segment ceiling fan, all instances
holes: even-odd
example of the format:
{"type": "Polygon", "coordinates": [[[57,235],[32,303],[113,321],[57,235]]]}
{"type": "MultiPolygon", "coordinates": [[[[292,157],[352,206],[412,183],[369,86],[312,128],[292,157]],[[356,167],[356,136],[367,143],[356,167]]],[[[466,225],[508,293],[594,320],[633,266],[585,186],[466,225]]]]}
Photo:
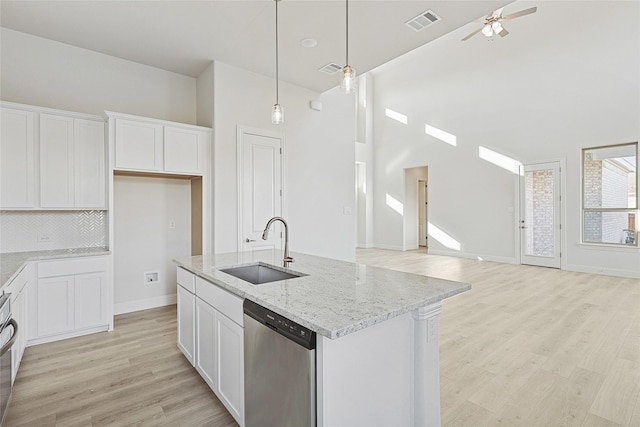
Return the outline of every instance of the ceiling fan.
{"type": "Polygon", "coordinates": [[[474,31],[461,40],[464,41],[481,32],[487,37],[492,37],[493,35],[497,35],[504,37],[510,33],[502,26],[501,22],[505,20],[509,20],[537,12],[537,7],[534,7],[526,9],[503,16],[502,13],[503,7],[486,16],[475,21],[473,21],[483,25],[480,29],[474,31]]]}

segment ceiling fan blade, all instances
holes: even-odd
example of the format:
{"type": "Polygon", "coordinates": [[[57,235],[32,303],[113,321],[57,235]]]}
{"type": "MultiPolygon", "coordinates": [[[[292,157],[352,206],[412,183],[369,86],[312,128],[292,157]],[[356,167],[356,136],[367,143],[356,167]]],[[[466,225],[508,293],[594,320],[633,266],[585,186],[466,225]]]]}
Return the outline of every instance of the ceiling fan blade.
{"type": "Polygon", "coordinates": [[[481,28],[474,31],[462,39],[462,41],[464,41],[468,40],[468,39],[482,31],[482,28],[481,28]]]}
{"type": "Polygon", "coordinates": [[[502,19],[503,20],[513,19],[519,17],[534,13],[537,11],[537,7],[533,7],[528,9],[527,9],[507,15],[503,16],[502,19]]]}
{"type": "Polygon", "coordinates": [[[501,37],[504,37],[508,35],[510,33],[503,27],[501,32],[497,34],[501,37]]]}
{"type": "Polygon", "coordinates": [[[491,15],[492,17],[496,18],[500,17],[504,8],[505,7],[498,9],[494,11],[491,15]]]}
{"type": "Polygon", "coordinates": [[[481,24],[485,24],[487,19],[490,15],[486,15],[473,21],[474,22],[481,24]]]}

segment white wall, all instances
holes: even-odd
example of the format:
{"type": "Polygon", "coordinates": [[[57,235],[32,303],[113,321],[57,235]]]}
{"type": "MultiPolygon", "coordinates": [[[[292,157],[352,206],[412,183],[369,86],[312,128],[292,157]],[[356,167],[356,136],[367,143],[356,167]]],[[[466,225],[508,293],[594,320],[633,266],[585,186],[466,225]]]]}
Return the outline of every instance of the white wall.
{"type": "Polygon", "coordinates": [[[347,260],[355,259],[354,181],[355,165],[354,145],[355,119],[354,98],[333,90],[320,94],[285,83],[280,83],[280,103],[285,107],[285,124],[273,125],[270,120],[271,107],[275,101],[275,83],[273,79],[217,62],[214,65],[214,169],[215,201],[214,250],[219,253],[237,251],[237,205],[236,130],[237,125],[285,133],[285,197],[288,209],[285,213],[290,229],[290,249],[295,251],[347,260]],[[309,101],[319,99],[323,104],[323,110],[319,112],[309,109],[309,101]],[[343,214],[343,207],[351,208],[352,215],[343,214]]]}
{"type": "Polygon", "coordinates": [[[470,24],[374,71],[375,230],[375,241],[378,246],[398,247],[402,245],[402,217],[384,204],[387,193],[403,202],[403,169],[423,165],[429,166],[429,220],[462,244],[461,251],[453,251],[430,239],[430,252],[466,256],[480,256],[485,259],[512,262],[517,259],[515,225],[518,203],[515,192],[517,176],[478,158],[478,146],[484,146],[525,163],[566,160],[565,222],[566,268],[579,271],[601,272],[640,277],[640,251],[633,249],[610,250],[580,246],[580,148],[638,141],[640,133],[640,2],[556,1],[550,2],[517,2],[511,5],[513,11],[538,5],[538,13],[509,22],[510,36],[488,43],[481,34],[465,42],[459,40],[477,27],[470,24]],[[453,147],[423,133],[425,122],[457,136],[457,146],[453,147]],[[409,116],[407,126],[384,116],[385,107],[409,116]],[[593,22],[611,22],[604,31],[594,30],[593,22]]]}
{"type": "Polygon", "coordinates": [[[191,222],[190,209],[191,203],[190,180],[184,179],[146,177],[115,176],[114,181],[114,223],[115,223],[113,248],[114,264],[114,310],[116,314],[174,303],[176,290],[176,268],[171,260],[175,257],[184,256],[190,253],[191,222]],[[160,274],[160,283],[151,285],[143,283],[143,273],[157,270],[160,274]],[[175,228],[170,228],[170,221],[175,221],[175,228]]]}
{"type": "Polygon", "coordinates": [[[186,123],[195,124],[196,116],[196,82],[194,78],[182,75],[46,39],[3,28],[0,34],[0,100],[99,115],[108,110],[186,123]]]}

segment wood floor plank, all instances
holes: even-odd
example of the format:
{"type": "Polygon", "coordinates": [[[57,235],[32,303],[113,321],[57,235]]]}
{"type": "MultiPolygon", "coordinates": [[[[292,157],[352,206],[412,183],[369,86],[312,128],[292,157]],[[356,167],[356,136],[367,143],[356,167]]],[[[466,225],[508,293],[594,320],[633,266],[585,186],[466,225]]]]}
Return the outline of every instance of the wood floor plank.
{"type": "Polygon", "coordinates": [[[176,343],[176,306],[172,306],[115,316],[115,332],[105,332],[27,348],[14,387],[13,396],[5,422],[5,426],[122,426],[126,425],[171,426],[182,425],[237,426],[232,417],[178,349],[176,343]]]}

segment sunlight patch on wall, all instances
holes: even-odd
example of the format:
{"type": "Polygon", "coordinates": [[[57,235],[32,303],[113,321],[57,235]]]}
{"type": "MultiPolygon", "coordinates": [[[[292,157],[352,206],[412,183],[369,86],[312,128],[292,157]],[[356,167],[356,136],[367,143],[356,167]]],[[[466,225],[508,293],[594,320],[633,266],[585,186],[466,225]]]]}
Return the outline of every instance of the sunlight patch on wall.
{"type": "Polygon", "coordinates": [[[390,118],[406,125],[408,123],[408,119],[406,115],[400,113],[395,111],[388,108],[386,108],[385,111],[385,115],[390,118]]]}
{"type": "Polygon", "coordinates": [[[390,195],[386,193],[386,204],[402,216],[403,214],[403,204],[399,201],[390,195]]]}
{"type": "Polygon", "coordinates": [[[461,243],[448,234],[438,227],[434,225],[430,222],[428,222],[428,235],[446,247],[453,250],[460,251],[461,249],[461,243]]]}
{"type": "Polygon", "coordinates": [[[517,160],[501,154],[482,146],[478,146],[478,151],[479,157],[512,173],[522,175],[523,173],[522,163],[517,160]]]}
{"type": "Polygon", "coordinates": [[[457,138],[456,136],[438,128],[425,124],[425,133],[433,137],[453,146],[457,146],[457,138]]]}

